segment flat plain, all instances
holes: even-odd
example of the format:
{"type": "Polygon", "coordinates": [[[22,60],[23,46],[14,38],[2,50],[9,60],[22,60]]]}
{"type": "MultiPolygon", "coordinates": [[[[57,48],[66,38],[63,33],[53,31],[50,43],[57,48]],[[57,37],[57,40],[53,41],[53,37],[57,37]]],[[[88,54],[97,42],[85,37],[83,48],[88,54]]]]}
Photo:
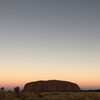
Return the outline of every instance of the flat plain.
{"type": "Polygon", "coordinates": [[[21,91],[17,93],[13,91],[1,91],[0,94],[0,100],[100,100],[100,92],[21,92],[21,91]]]}

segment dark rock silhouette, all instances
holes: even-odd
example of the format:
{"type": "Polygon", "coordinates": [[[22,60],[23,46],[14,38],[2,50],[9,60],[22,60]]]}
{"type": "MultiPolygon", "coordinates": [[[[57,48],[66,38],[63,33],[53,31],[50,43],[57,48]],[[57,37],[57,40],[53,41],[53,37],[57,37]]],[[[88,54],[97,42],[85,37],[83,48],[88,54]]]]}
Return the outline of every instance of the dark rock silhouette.
{"type": "Polygon", "coordinates": [[[60,92],[65,91],[79,91],[80,89],[80,88],[77,84],[70,82],[66,81],[54,80],[50,80],[46,81],[40,81],[30,82],[26,84],[25,85],[23,91],[27,91],[40,92],[45,91],[52,92],[56,91],[58,92],[62,91],[60,92]]]}

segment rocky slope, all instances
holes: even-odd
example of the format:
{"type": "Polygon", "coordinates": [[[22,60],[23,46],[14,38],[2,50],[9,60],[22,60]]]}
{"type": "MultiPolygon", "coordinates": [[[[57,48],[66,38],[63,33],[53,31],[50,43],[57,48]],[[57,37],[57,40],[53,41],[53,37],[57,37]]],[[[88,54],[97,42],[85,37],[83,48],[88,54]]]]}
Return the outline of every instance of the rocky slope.
{"type": "Polygon", "coordinates": [[[66,81],[54,80],[50,80],[46,81],[38,81],[26,83],[24,87],[23,91],[31,91],[36,92],[47,91],[51,92],[49,91],[53,92],[51,91],[58,91],[56,92],[61,91],[79,91],[80,89],[80,88],[77,84],[70,82],[66,81]]]}

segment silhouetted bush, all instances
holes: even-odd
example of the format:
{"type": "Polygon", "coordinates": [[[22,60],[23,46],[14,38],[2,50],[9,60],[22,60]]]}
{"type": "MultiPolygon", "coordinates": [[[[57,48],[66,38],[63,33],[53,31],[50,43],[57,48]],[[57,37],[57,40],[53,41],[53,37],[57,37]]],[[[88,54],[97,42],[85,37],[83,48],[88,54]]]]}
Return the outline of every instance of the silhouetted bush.
{"type": "Polygon", "coordinates": [[[10,90],[8,90],[8,92],[13,92],[10,90]]]}
{"type": "Polygon", "coordinates": [[[14,90],[17,94],[20,90],[20,88],[19,87],[15,87],[14,90]]]}
{"type": "Polygon", "coordinates": [[[2,87],[1,90],[2,92],[4,89],[4,87],[2,87]]]}

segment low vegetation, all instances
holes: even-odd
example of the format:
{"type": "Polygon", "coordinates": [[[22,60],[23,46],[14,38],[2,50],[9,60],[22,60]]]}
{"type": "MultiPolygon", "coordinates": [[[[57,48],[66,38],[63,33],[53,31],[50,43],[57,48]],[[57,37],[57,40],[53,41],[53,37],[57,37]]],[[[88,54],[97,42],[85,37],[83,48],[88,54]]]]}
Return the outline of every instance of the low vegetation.
{"type": "Polygon", "coordinates": [[[0,91],[0,100],[100,100],[100,92],[23,92],[18,90],[18,92],[14,91],[0,91]]]}

